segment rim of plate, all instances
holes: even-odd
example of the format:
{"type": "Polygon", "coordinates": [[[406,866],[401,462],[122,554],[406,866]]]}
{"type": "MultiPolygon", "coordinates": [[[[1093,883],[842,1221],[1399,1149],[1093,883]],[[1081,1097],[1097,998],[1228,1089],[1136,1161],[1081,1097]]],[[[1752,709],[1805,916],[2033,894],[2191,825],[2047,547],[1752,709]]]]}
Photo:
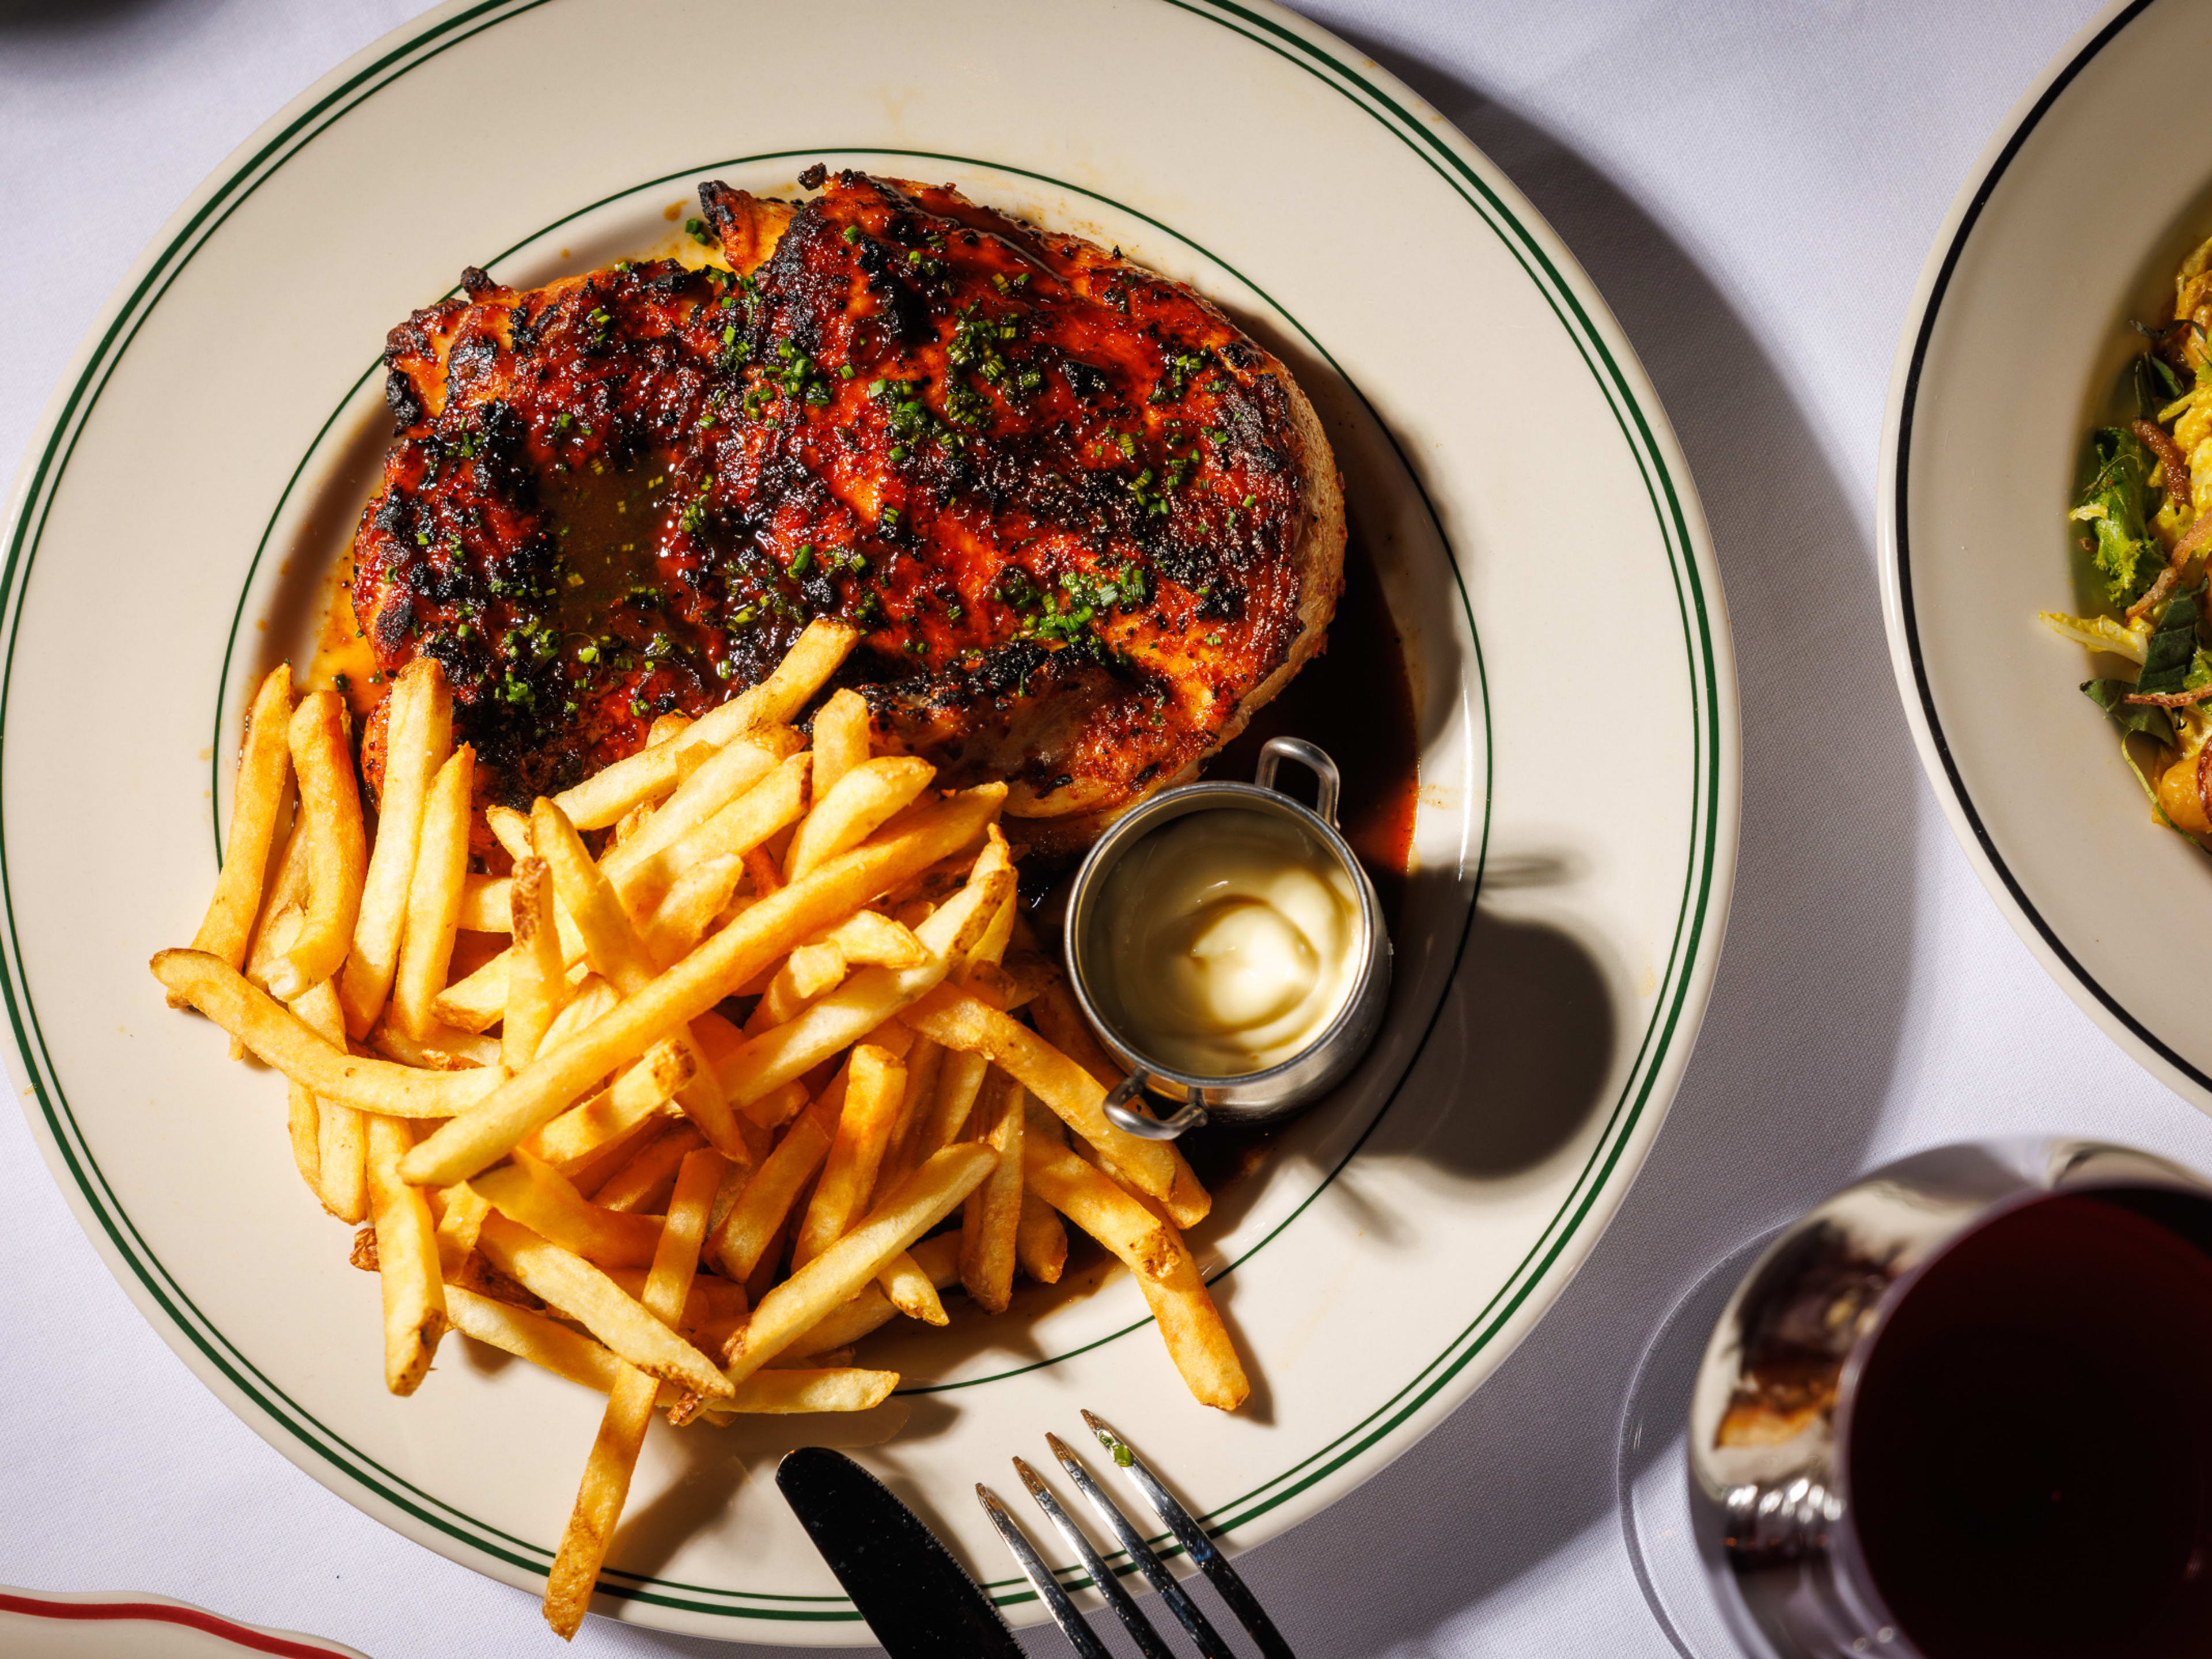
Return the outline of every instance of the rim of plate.
{"type": "MultiPolygon", "coordinates": [[[[1740,813],[1739,739],[1734,657],[1717,562],[1685,459],[1654,390],[1609,310],[1563,242],[1499,171],[1401,82],[1325,31],[1267,0],[1153,0],[1221,27],[1301,70],[1382,126],[1435,171],[1499,240],[1554,314],[1613,415],[1643,481],[1669,564],[1688,672],[1692,774],[1688,866],[1657,997],[1622,1088],[1560,1206],[1489,1304],[1386,1403],[1330,1443],[1206,1517],[1224,1535],[1344,1474],[1285,1522],[1305,1520],[1410,1448],[1473,1388],[1453,1382],[1533,1300],[1540,1312],[1589,1252],[1621,1200],[1674,1093],[1711,995],[1732,885],[1740,813]]],[[[320,80],[252,136],[196,191],[133,265],[86,337],[27,449],[9,502],[0,607],[8,667],[0,667],[0,741],[4,741],[8,686],[27,585],[49,503],[91,404],[181,267],[234,205],[339,116],[450,46],[552,0],[454,0],[389,34],[320,80]]],[[[474,1522],[467,1533],[376,1480],[263,1397],[243,1371],[252,1369],[220,1333],[177,1307],[184,1298],[98,1178],[39,1038],[37,1012],[13,924],[4,841],[0,839],[0,998],[7,1006],[9,1047],[31,1090],[22,1106],[51,1167],[94,1247],[164,1340],[256,1431],[313,1477],[429,1547],[512,1583],[515,1571],[542,1578],[550,1554],[474,1522]]],[[[842,1597],[810,1607],[734,1605],[697,1598],[749,1595],[637,1577],[599,1588],[613,1597],[738,1620],[857,1621],[859,1613],[842,1597]]],[[[1005,1605],[1034,1599],[1023,1590],[994,1597],[1005,1605]]]]}
{"type": "Polygon", "coordinates": [[[1884,428],[1878,514],[1883,611],[1893,670],[1917,750],[1954,834],[1978,878],[2016,933],[2067,994],[2128,1054],[2175,1091],[2212,1099],[2212,1077],[2189,1062],[2143,1024],[2083,965],[2034,903],[1996,845],[1958,769],[1927,675],[1913,593],[1908,494],[1913,423],[1921,382],[1950,281],[1988,205],[2021,149],[2083,70],[2157,0],[2114,0],[2058,52],[2013,107],[1957,194],[1923,268],[1895,361],[1884,428]]]}

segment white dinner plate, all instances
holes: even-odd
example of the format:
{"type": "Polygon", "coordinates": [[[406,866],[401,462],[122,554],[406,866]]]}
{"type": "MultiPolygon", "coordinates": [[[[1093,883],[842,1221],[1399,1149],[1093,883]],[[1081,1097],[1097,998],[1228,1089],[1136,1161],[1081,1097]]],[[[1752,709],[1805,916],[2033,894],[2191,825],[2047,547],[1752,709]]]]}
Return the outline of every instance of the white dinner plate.
{"type": "Polygon", "coordinates": [[[2143,346],[2130,323],[2170,317],[2179,261],[2212,232],[2212,150],[2172,114],[2199,101],[2212,69],[2212,9],[2192,0],[2136,0],[2111,6],[2053,61],[2000,131],[1961,189],[1927,264],[1893,375],[1881,473],[1884,602],[1893,662],[1921,757],[1959,840],[2000,908],[2047,970],[2102,1029],[2163,1082],[2212,1112],[2212,1036],[2197,993],[2212,921],[2212,868],[2191,845],[2160,828],[2119,750],[2118,729],[2077,689],[2094,672],[2087,654],[2037,620],[2041,610],[2081,613],[2068,512],[2082,477],[2090,428],[2110,421],[2120,379],[2143,346]]]}
{"type": "Polygon", "coordinates": [[[478,264],[514,285],[672,246],[700,179],[786,191],[811,161],[922,178],[1121,247],[1215,297],[1291,363],[1328,425],[1408,655],[1423,739],[1415,874],[1385,1034],[1352,1083],[1273,1145],[1194,1237],[1256,1384],[1233,1417],[1190,1401],[1125,1278],[1082,1295],[1028,1293],[1008,1316],[880,1337],[868,1353],[903,1370],[904,1391],[860,1419],[766,1419],[733,1430],[653,1432],[598,1603],[614,1616],[708,1636],[836,1644],[862,1638],[854,1612],[767,1480],[779,1450],[809,1442],[851,1445],[946,1535],[1021,1621],[1038,1618],[971,1495],[1090,1405],[1107,1413],[1237,1548],[1310,1517],[1413,1444],[1480,1382],[1555,1298],[1634,1178],[1686,1064],[1720,946],[1738,816],[1735,687],[1720,586],[1688,473],[1649,384],[1587,277],[1498,171],[1402,86],[1319,30],[1275,7],[1162,0],[1043,7],[1008,0],[495,0],[435,10],[336,71],[241,148],[145,253],[71,368],[23,472],[9,532],[0,646],[0,971],[33,1129],[85,1228],[162,1336],[249,1425],[345,1499],[441,1553],[521,1587],[540,1589],[601,1409],[595,1396],[453,1338],[417,1396],[383,1389],[375,1279],[346,1265],[347,1232],[319,1213],[289,1164],[281,1079],[228,1061],[220,1032],[164,1006],[145,960],[191,936],[211,882],[244,693],[263,665],[301,647],[388,431],[376,361],[386,330],[478,264]]]}

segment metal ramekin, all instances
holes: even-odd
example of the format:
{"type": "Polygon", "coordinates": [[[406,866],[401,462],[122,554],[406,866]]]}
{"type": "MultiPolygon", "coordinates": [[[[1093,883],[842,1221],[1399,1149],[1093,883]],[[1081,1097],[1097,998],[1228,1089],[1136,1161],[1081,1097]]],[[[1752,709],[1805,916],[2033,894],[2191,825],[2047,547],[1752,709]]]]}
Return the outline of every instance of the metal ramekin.
{"type": "Polygon", "coordinates": [[[1118,819],[1086,855],[1070,887],[1063,945],[1072,994],[1107,1050],[1129,1075],[1106,1099],[1104,1112],[1119,1127],[1147,1139],[1170,1139],[1211,1120],[1237,1126],[1273,1125],[1312,1103],[1346,1076],[1377,1034],[1389,999],[1391,949],[1375,888],[1334,823],[1340,781],[1335,763],[1316,744],[1279,737],[1265,744],[1253,784],[1208,780],[1164,791],[1118,819]],[[1093,914],[1108,875],[1138,840],[1175,818],[1220,807],[1253,811],[1291,821],[1336,860],[1358,896],[1357,969],[1352,988],[1333,1020],[1306,1048],[1289,1060],[1263,1071],[1226,1078],[1180,1073],[1150,1056],[1105,1018],[1091,993],[1088,960],[1093,914]],[[1319,781],[1316,810],[1310,810],[1273,786],[1279,764],[1286,758],[1309,768],[1319,781]],[[1126,1103],[1145,1088],[1182,1105],[1164,1120],[1148,1116],[1126,1103]]]}

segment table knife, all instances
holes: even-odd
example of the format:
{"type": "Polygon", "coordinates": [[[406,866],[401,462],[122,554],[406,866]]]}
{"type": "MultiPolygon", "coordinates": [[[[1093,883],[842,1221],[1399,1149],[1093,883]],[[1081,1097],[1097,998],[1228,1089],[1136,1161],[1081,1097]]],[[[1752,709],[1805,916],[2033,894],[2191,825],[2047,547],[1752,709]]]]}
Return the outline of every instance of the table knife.
{"type": "Polygon", "coordinates": [[[803,1448],[786,1455],[777,1469],[776,1483],[832,1571],[891,1659],[1021,1659],[1022,1650],[991,1602],[920,1519],[874,1476],[840,1452],[823,1448],[803,1448]]]}

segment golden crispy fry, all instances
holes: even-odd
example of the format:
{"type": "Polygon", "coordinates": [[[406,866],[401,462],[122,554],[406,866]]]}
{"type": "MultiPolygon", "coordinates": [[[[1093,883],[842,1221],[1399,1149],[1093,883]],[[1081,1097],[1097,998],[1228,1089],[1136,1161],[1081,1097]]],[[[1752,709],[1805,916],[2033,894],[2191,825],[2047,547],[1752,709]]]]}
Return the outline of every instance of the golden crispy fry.
{"type": "MultiPolygon", "coordinates": [[[[828,1364],[825,1355],[846,1348],[901,1313],[882,1288],[880,1272],[878,1282],[864,1286],[856,1295],[793,1341],[770,1364],[828,1364]]],[[[937,1291],[957,1285],[960,1234],[957,1230],[927,1237],[887,1265],[909,1260],[937,1291]]],[[[726,1343],[723,1352],[732,1352],[726,1343]]]]}
{"type": "Polygon", "coordinates": [[[999,1154],[999,1164],[988,1178],[968,1195],[962,1228],[961,1280],[972,1301],[989,1313],[1004,1312],[1011,1298],[1023,1188],[1023,1113],[1025,1091],[1018,1082],[1007,1078],[995,1091],[992,1116],[983,1126],[980,1139],[999,1154]]]}
{"type": "Polygon", "coordinates": [[[937,1290],[909,1252],[902,1252],[884,1267],[877,1274],[877,1283],[901,1314],[940,1327],[950,1322],[937,1290]]]}
{"type": "Polygon", "coordinates": [[[813,1004],[793,1021],[754,1036],[717,1069],[726,1094],[739,1106],[746,1106],[863,1037],[935,988],[985,925],[1014,881],[1011,869],[998,869],[963,890],[925,922],[916,935],[933,954],[922,965],[905,969],[869,968],[848,978],[835,993],[813,1004]]]}
{"type": "Polygon", "coordinates": [[[1016,1257],[1021,1270],[1034,1280],[1045,1284],[1057,1284],[1064,1270],[1067,1249],[1066,1234],[1059,1214],[1033,1193],[1024,1191],[1016,1234],[1016,1257]]]}
{"type": "Polygon", "coordinates": [[[944,1048],[936,1097],[925,1127],[917,1137],[915,1156],[919,1162],[960,1138],[990,1071],[990,1060],[982,1054],[944,1048]]]}
{"type": "Polygon", "coordinates": [[[534,1133],[526,1143],[535,1155],[553,1164],[566,1164],[627,1133],[645,1120],[659,1117],[689,1075],[694,1062],[687,1048],[663,1041],[618,1076],[613,1086],[595,1095],[534,1133]]]}
{"type": "Polygon", "coordinates": [[[839,945],[831,939],[797,946],[769,980],[744,1030],[752,1036],[789,1022],[846,978],[848,964],[839,945]]]}
{"type": "Polygon", "coordinates": [[[436,1240],[441,1276],[451,1284],[473,1250],[484,1218],[490,1206],[467,1186],[456,1186],[444,1190],[446,1207],[437,1224],[436,1240]]]}
{"type": "Polygon", "coordinates": [[[387,1024],[380,1024],[369,1034],[367,1045],[387,1057],[413,1066],[434,1070],[455,1070],[468,1066],[495,1066],[501,1063],[501,1047],[496,1040],[434,1024],[420,1041],[387,1024]]]}
{"type": "Polygon", "coordinates": [[[568,1041],[619,1004],[620,997],[612,986],[598,975],[587,972],[579,980],[572,969],[568,977],[568,997],[538,1042],[541,1051],[568,1041]]]}
{"type": "Polygon", "coordinates": [[[811,730],[811,749],[815,757],[814,790],[817,799],[826,796],[846,774],[868,760],[871,750],[871,720],[866,699],[849,689],[840,689],[815,712],[811,730]]]}
{"type": "Polygon", "coordinates": [[[848,964],[871,964],[897,968],[919,967],[931,954],[913,931],[876,911],[862,910],[831,931],[826,940],[836,945],[848,964]]]}
{"type": "Polygon", "coordinates": [[[647,954],[659,969],[666,969],[693,949],[730,902],[744,874],[741,859],[726,854],[694,865],[679,876],[641,927],[647,954]]]}
{"type": "Polygon", "coordinates": [[[1194,1396],[1204,1404],[1233,1411],[1249,1393],[1245,1371],[1194,1261],[1176,1230],[1075,1153],[1040,1136],[1025,1140],[1024,1179],[1027,1188],[1113,1252],[1130,1267],[1154,1315],[1172,1358],[1194,1396]]]}
{"type": "MultiPolygon", "coordinates": [[[[532,813],[533,843],[551,872],[558,896],[585,939],[586,957],[625,995],[635,995],[652,983],[657,967],[611,883],[589,857],[574,828],[550,802],[540,799],[532,813]]],[[[749,1161],[750,1156],[713,1071],[696,1065],[676,1097],[712,1146],[736,1161],[749,1161]]]]}
{"type": "Polygon", "coordinates": [[[387,1387],[393,1395],[410,1395],[426,1374],[447,1322],[435,1232],[424,1194],[399,1180],[398,1164],[413,1139],[412,1126],[401,1120],[373,1115],[368,1124],[368,1185],[383,1297],[385,1366],[387,1387]]]}
{"type": "MultiPolygon", "coordinates": [[[[1030,1006],[1030,1017],[1044,1039],[1091,1074],[1107,1092],[1120,1085],[1125,1075],[1107,1055],[1076,1006],[1072,994],[1056,975],[1041,986],[1030,1006]]],[[[1176,1226],[1186,1230],[1195,1225],[1210,1212],[1211,1198],[1183,1157],[1170,1143],[1173,1171],[1172,1188],[1164,1201],[1176,1226]]]]}
{"type": "Polygon", "coordinates": [[[452,1328],[537,1364],[550,1372],[604,1393],[610,1389],[622,1362],[600,1344],[565,1324],[448,1282],[444,1291],[452,1328]]]}
{"type": "Polygon", "coordinates": [[[912,1247],[908,1254],[937,1290],[944,1291],[959,1284],[958,1263],[961,1248],[961,1234],[957,1229],[932,1236],[912,1247]]]}
{"type": "Polygon", "coordinates": [[[320,1201],[319,1145],[321,1117],[313,1093],[298,1084],[288,1084],[288,1130],[295,1164],[304,1182],[320,1201]]]}
{"type": "Polygon", "coordinates": [[[823,1369],[766,1369],[748,1378],[726,1401],[716,1401],[706,1414],[710,1421],[723,1421],[738,1415],[866,1411],[883,1402],[896,1387],[901,1376],[898,1372],[848,1368],[823,1369]]]}
{"type": "Polygon", "coordinates": [[[891,1139],[878,1177],[886,1191],[921,1161],[920,1144],[930,1118],[945,1053],[941,1046],[927,1038],[916,1038],[907,1057],[907,1081],[891,1139]]]}
{"type": "Polygon", "coordinates": [[[487,825],[511,858],[518,860],[532,855],[527,816],[512,808],[495,804],[484,808],[487,825]]]}
{"type": "Polygon", "coordinates": [[[647,743],[648,747],[663,744],[683,735],[692,725],[691,718],[681,713],[673,711],[657,716],[648,727],[647,743]]]}
{"type": "Polygon", "coordinates": [[[243,967],[257,915],[260,913],[270,853],[290,775],[289,724],[292,711],[289,664],[273,669],[260,683],[251,707],[237,774],[231,823],[216,891],[191,947],[218,957],[234,969],[243,967]]]}
{"type": "Polygon", "coordinates": [[[290,721],[288,733],[300,795],[300,810],[310,839],[311,881],[308,907],[289,948],[268,970],[271,993],[287,1000],[337,972],[350,948],[366,863],[364,830],[348,740],[344,705],[335,692],[320,691],[302,697],[290,721]]]}
{"type": "Polygon", "coordinates": [[[693,1123],[671,1123],[610,1176],[592,1197],[593,1203],[602,1209],[625,1213],[652,1213],[659,1211],[671,1192],[678,1166],[688,1153],[705,1146],[705,1139],[693,1123]]]}
{"type": "Polygon", "coordinates": [[[404,1117],[451,1117],[485,1099],[499,1085],[500,1073],[495,1067],[431,1073],[385,1060],[356,1057],[319,1034],[294,1012],[279,1005],[216,957],[195,951],[170,950],[157,953],[149,964],[158,981],[246,1045],[258,1059],[311,1089],[325,1105],[333,1101],[371,1112],[404,1117]]]}
{"type": "Polygon", "coordinates": [[[477,1248],[499,1271],[583,1326],[622,1358],[654,1375],[712,1395],[726,1393],[729,1384],[697,1350],[618,1287],[605,1273],[570,1251],[543,1239],[501,1214],[494,1213],[484,1218],[477,1248]]]}
{"type": "Polygon", "coordinates": [[[805,748],[803,738],[787,726],[773,726],[750,731],[705,760],[654,813],[647,827],[606,854],[602,866],[610,879],[626,886],[625,877],[641,868],[754,787],[773,770],[805,748]]]}
{"type": "MultiPolygon", "coordinates": [[[[361,1111],[338,1102],[315,1099],[317,1190],[327,1212],[350,1224],[359,1224],[369,1218],[366,1166],[368,1135],[366,1121],[361,1111]]],[[[306,1025],[336,1046],[343,1044],[343,1015],[334,985],[326,980],[301,994],[291,1010],[306,1025]]],[[[291,1091],[313,1098],[313,1092],[298,1081],[289,1081],[291,1091]]]]}
{"type": "Polygon", "coordinates": [[[967,792],[908,815],[863,844],[755,905],[642,990],[634,994],[568,1042],[544,1048],[533,1064],[469,1115],[419,1144],[410,1156],[408,1175],[421,1184],[448,1185],[490,1164],[538,1126],[556,1115],[596,1081],[712,1008],[724,994],[802,939],[866,904],[869,898],[974,839],[1000,809],[1005,787],[994,785],[967,792]]]}
{"type": "Polygon", "coordinates": [[[794,834],[783,867],[787,881],[803,877],[828,858],[856,845],[919,797],[935,775],[929,763],[908,757],[883,757],[864,762],[846,772],[830,789],[816,786],[816,804],[794,834]]]}
{"type": "Polygon", "coordinates": [[[608,1212],[586,1200],[556,1170],[517,1148],[511,1160],[471,1178],[468,1187],[493,1208],[544,1238],[603,1268],[649,1265],[662,1231],[660,1218],[608,1212]]]}
{"type": "MultiPolygon", "coordinates": [[[[305,912],[310,882],[312,839],[302,818],[296,811],[274,876],[270,882],[259,919],[255,923],[247,950],[244,974],[252,982],[265,990],[269,970],[289,947],[305,912]]],[[[233,1059],[243,1058],[242,1052],[234,1050],[233,1059]]]]}
{"type": "Polygon", "coordinates": [[[813,1194],[794,1239],[792,1260],[794,1268],[805,1266],[845,1233],[854,1218],[866,1212],[883,1154],[895,1124],[905,1081],[904,1065],[881,1047],[863,1042],[853,1049],[842,1111],[813,1194]]]}
{"type": "Polygon", "coordinates": [[[668,1120],[657,1113],[603,1144],[556,1165],[584,1197],[595,1198],[599,1188],[619,1169],[657,1136],[668,1120]]]}
{"type": "Polygon", "coordinates": [[[748,1182],[708,1242],[708,1253],[727,1277],[746,1280],[767,1255],[778,1231],[783,1225],[801,1188],[820,1166],[836,1133],[842,1101],[828,1091],[796,1120],[748,1182]]]}
{"type": "Polygon", "coordinates": [[[949,987],[941,987],[902,1012],[901,1019],[918,1032],[953,1048],[981,1054],[1014,1077],[1103,1154],[1109,1158],[1145,1192],[1164,1198],[1175,1189],[1175,1160],[1165,1143],[1143,1140],[1113,1126],[1102,1111],[1105,1091],[1085,1069],[1009,1016],[949,987]]]}
{"type": "MultiPolygon", "coordinates": [[[[617,1378],[547,1583],[544,1612],[551,1628],[568,1638],[580,1626],[623,1504],[629,1480],[659,1389],[656,1378],[627,1366],[617,1378]]],[[[708,1151],[687,1160],[665,1231],[646,1287],[644,1304],[649,1313],[672,1325],[681,1312],[694,1271],[707,1207],[720,1173],[719,1156],[708,1151]]]]}
{"type": "Polygon", "coordinates": [[[458,926],[464,932],[505,933],[511,932],[511,878],[471,873],[465,877],[458,926]]]}
{"type": "Polygon", "coordinates": [[[339,990],[349,1034],[357,1038],[369,1030],[381,1013],[398,966],[424,810],[434,778],[448,759],[452,746],[452,699],[441,665],[425,655],[410,663],[394,680],[387,704],[385,755],[375,843],[370,852],[350,950],[340,977],[339,990]]]}
{"type": "Polygon", "coordinates": [[[509,927],[514,940],[507,981],[507,1004],[501,1028],[501,1061],[513,1072],[528,1065],[568,997],[568,988],[554,916],[553,884],[546,864],[534,855],[516,861],[509,885],[509,927]]]}
{"type": "MultiPolygon", "coordinates": [[[[749,1309],[742,1286],[702,1270],[696,1274],[677,1325],[689,1334],[718,1322],[744,1319],[749,1309]]],[[[608,1276],[627,1294],[643,1299],[649,1270],[638,1267],[608,1268],[608,1276]]]]}
{"type": "Polygon", "coordinates": [[[820,618],[811,623],[769,678],[699,719],[679,740],[645,750],[613,764],[556,799],[556,803],[580,830],[611,825],[635,805],[666,795],[717,750],[757,726],[786,724],[837,667],[859,638],[858,631],[843,623],[820,618]]]}
{"type": "Polygon", "coordinates": [[[741,1381],[863,1288],[874,1289],[875,1274],[957,1206],[990,1174],[998,1155],[984,1146],[963,1145],[945,1149],[902,1182],[861,1223],[760,1299],[737,1340],[739,1347],[726,1372],[731,1383],[741,1381]]]}

